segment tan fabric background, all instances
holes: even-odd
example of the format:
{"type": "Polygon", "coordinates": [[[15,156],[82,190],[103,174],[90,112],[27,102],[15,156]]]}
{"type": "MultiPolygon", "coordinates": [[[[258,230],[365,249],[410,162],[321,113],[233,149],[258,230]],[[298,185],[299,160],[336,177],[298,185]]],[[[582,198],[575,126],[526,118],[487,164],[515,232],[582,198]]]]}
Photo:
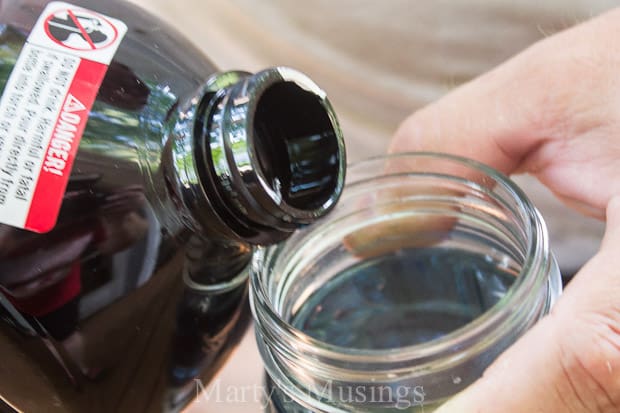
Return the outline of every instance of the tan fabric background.
{"type": "MultiPolygon", "coordinates": [[[[188,36],[223,69],[238,68],[253,71],[272,65],[288,65],[304,71],[327,91],[340,117],[348,145],[349,159],[355,160],[371,155],[383,153],[391,135],[400,121],[415,109],[438,98],[453,88],[500,63],[537,40],[614,6],[617,2],[610,0],[408,0],[311,0],[134,0],[173,24],[188,36]]],[[[603,223],[582,218],[558,204],[539,184],[528,178],[517,178],[540,208],[549,224],[553,247],[563,268],[572,272],[596,250],[603,228],[603,223]]],[[[224,374],[225,383],[250,385],[260,379],[260,368],[248,368],[257,360],[251,336],[236,361],[239,368],[229,368],[224,374]]],[[[212,405],[204,402],[193,407],[192,412],[257,412],[253,404],[212,405]]]]}

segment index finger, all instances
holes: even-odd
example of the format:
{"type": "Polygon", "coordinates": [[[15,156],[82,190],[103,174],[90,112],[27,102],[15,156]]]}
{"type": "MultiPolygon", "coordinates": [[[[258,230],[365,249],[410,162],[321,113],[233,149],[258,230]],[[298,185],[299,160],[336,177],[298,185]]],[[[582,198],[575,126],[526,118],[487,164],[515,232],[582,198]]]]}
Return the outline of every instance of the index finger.
{"type": "Polygon", "coordinates": [[[411,151],[431,151],[451,153],[472,158],[489,165],[507,174],[520,170],[535,171],[541,164],[534,154],[547,143],[562,140],[584,133],[584,129],[597,127],[605,115],[604,102],[614,96],[605,95],[610,88],[609,79],[618,77],[609,73],[614,59],[605,43],[617,35],[616,19],[609,17],[616,11],[539,42],[495,69],[454,90],[443,98],[409,117],[398,129],[390,147],[390,152],[411,151]]]}
{"type": "Polygon", "coordinates": [[[535,124],[540,123],[533,114],[531,108],[539,98],[535,88],[515,88],[510,76],[515,70],[511,67],[519,65],[519,61],[509,61],[506,66],[502,66],[462,86],[437,102],[413,114],[400,126],[390,146],[390,152],[411,151],[427,151],[451,153],[472,158],[489,165],[505,173],[510,173],[519,167],[521,160],[543,138],[540,134],[532,133],[535,124]],[[526,106],[517,103],[526,99],[530,102],[526,106]]]}

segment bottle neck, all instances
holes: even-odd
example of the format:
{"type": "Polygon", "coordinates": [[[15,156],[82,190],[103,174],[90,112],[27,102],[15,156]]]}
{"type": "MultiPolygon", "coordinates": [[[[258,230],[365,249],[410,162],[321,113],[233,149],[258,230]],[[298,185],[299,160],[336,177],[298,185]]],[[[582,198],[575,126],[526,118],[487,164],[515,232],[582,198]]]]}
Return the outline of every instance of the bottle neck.
{"type": "Polygon", "coordinates": [[[200,92],[200,97],[191,99],[186,108],[180,111],[168,139],[172,177],[168,173],[171,196],[181,202],[180,215],[184,223],[209,235],[231,241],[255,244],[272,244],[285,238],[301,226],[308,224],[325,215],[335,204],[343,189],[345,169],[345,152],[343,138],[333,110],[323,91],[304,75],[288,68],[273,68],[252,75],[242,72],[226,72],[214,76],[200,92]]]}

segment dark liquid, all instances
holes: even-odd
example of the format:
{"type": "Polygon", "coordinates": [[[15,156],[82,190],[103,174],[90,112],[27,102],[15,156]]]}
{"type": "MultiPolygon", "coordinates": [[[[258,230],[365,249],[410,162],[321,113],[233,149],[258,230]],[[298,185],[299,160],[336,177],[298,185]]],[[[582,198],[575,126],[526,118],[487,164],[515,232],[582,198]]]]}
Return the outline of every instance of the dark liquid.
{"type": "Polygon", "coordinates": [[[435,248],[403,250],[359,263],[336,275],[309,298],[292,320],[292,324],[311,336],[324,342],[348,348],[365,349],[380,349],[397,348],[426,342],[443,336],[469,323],[497,303],[505,294],[515,280],[515,275],[484,256],[460,250],[435,248]]]}

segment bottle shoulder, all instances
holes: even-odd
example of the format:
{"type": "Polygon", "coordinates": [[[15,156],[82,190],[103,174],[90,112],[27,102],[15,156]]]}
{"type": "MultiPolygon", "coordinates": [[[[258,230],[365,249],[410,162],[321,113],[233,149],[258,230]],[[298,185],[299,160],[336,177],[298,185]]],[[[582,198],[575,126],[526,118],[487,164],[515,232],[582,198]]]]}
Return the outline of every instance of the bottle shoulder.
{"type": "MultiPolygon", "coordinates": [[[[108,195],[125,192],[125,188],[139,188],[157,216],[176,213],[168,204],[168,195],[162,172],[162,156],[169,134],[169,123],[182,103],[190,99],[215,69],[205,56],[167,24],[127,2],[112,0],[106,2],[92,1],[75,1],[69,3],[101,15],[101,22],[107,17],[122,21],[128,28],[107,68],[100,85],[94,85],[96,97],[88,113],[88,120],[79,140],[77,154],[73,163],[59,218],[64,219],[71,218],[62,209],[68,209],[79,215],[92,215],[96,209],[80,210],[69,206],[74,201],[68,199],[74,186],[96,196],[88,202],[101,206],[108,195]]],[[[4,86],[24,49],[28,36],[43,12],[50,1],[34,1],[26,3],[8,0],[0,8],[0,92],[4,92],[4,86]]]]}
{"type": "MultiPolygon", "coordinates": [[[[165,81],[171,77],[183,80],[192,85],[201,84],[213,72],[214,66],[192,41],[183,36],[169,24],[127,1],[115,0],[103,1],[91,0],[77,0],[65,2],[122,21],[127,27],[127,31],[114,58],[116,62],[129,67],[143,80],[165,81]]],[[[42,10],[51,2],[47,0],[36,0],[26,3],[20,0],[3,1],[0,10],[0,24],[12,26],[26,36],[40,17],[42,10]]]]}

